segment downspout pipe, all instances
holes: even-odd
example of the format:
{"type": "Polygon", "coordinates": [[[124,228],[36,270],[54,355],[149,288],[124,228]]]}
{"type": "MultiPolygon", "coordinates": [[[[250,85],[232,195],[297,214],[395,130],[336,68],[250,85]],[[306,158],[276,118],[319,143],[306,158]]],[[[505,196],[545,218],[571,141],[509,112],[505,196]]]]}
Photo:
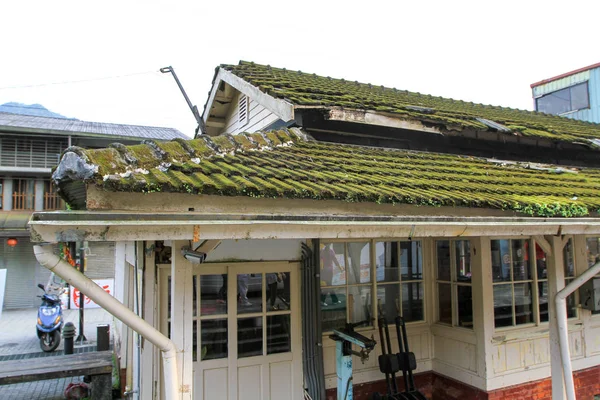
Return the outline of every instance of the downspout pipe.
{"type": "Polygon", "coordinates": [[[566,305],[566,298],[586,282],[591,279],[600,272],[600,263],[599,261],[582,274],[571,281],[568,285],[558,292],[555,298],[560,351],[563,368],[563,373],[567,398],[569,400],[576,400],[573,376],[569,345],[568,344],[568,327],[566,305]]]}
{"type": "Polygon", "coordinates": [[[167,337],[129,309],[64,260],[54,254],[51,245],[34,245],[34,253],[39,263],[62,278],[70,284],[80,289],[80,291],[121,321],[161,350],[163,359],[165,394],[167,400],[175,400],[180,398],[176,356],[177,350],[175,344],[167,337]]]}

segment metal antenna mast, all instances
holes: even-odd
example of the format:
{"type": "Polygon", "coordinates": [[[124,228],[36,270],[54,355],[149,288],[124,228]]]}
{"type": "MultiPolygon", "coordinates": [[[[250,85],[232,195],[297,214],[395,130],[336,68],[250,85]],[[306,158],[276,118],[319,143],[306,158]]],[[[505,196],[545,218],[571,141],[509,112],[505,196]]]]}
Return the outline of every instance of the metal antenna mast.
{"type": "Polygon", "coordinates": [[[159,69],[161,73],[171,73],[183,95],[198,124],[195,132],[197,135],[199,130],[202,134],[204,131],[204,124],[202,119],[198,111],[198,107],[192,104],[184,89],[175,72],[172,66],[164,67],[159,69]]]}

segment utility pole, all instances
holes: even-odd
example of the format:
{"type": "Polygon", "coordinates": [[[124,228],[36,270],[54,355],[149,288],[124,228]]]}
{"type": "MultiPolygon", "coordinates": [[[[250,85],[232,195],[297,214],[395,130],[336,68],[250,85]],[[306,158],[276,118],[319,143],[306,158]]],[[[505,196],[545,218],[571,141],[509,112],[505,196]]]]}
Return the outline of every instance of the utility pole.
{"type": "Polygon", "coordinates": [[[204,131],[204,123],[202,119],[196,106],[192,104],[184,89],[175,72],[172,66],[164,67],[159,69],[161,73],[171,73],[176,82],[186,101],[195,118],[198,125],[195,132],[197,136],[199,130],[202,134],[204,131]]]}
{"type": "MultiPolygon", "coordinates": [[[[87,341],[87,340],[84,334],[84,299],[85,295],[79,289],[79,334],[74,342],[82,344],[87,341]]],[[[80,249],[79,266],[79,271],[84,275],[85,267],[85,250],[83,243],[82,241],[80,249]]]]}

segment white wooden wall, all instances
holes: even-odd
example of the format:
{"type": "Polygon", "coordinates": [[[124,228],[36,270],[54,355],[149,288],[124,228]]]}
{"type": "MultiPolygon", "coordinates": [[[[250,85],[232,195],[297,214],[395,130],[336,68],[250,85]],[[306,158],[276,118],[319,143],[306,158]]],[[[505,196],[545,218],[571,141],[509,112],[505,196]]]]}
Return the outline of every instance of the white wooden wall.
{"type": "Polygon", "coordinates": [[[279,117],[258,103],[253,99],[249,99],[249,112],[248,123],[242,126],[238,120],[238,112],[240,91],[233,97],[231,110],[225,120],[225,130],[221,133],[226,133],[234,135],[243,132],[253,133],[262,129],[271,124],[279,119],[279,117]]]}

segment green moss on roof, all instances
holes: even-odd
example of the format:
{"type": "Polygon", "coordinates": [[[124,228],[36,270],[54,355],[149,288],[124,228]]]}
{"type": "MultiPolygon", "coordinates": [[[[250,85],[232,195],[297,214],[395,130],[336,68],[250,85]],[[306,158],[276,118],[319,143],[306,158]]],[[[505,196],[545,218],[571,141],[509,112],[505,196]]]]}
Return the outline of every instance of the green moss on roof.
{"type": "MultiPolygon", "coordinates": [[[[159,152],[153,143],[123,147],[120,152],[113,148],[83,151],[89,162],[97,166],[97,173],[88,181],[108,191],[146,192],[171,192],[215,195],[310,199],[335,199],[344,201],[419,205],[424,206],[459,206],[511,210],[528,215],[548,217],[569,217],[595,214],[600,208],[600,169],[569,169],[530,163],[503,162],[474,157],[317,142],[295,129],[212,138],[204,137],[183,143],[176,141],[160,144],[159,152]],[[136,156],[127,159],[123,154],[136,156]]],[[[63,182],[61,187],[68,191],[68,185],[63,182]]]]}
{"type": "Polygon", "coordinates": [[[355,82],[282,69],[242,61],[237,65],[220,66],[250,83],[269,95],[291,101],[294,105],[311,106],[340,107],[370,110],[395,114],[403,119],[414,120],[436,125],[442,129],[451,130],[473,129],[483,131],[492,129],[475,119],[484,118],[506,126],[515,134],[530,137],[548,139],[554,141],[577,142],[594,147],[586,140],[593,139],[600,139],[600,125],[542,113],[495,106],[478,104],[428,95],[355,82]]]}

